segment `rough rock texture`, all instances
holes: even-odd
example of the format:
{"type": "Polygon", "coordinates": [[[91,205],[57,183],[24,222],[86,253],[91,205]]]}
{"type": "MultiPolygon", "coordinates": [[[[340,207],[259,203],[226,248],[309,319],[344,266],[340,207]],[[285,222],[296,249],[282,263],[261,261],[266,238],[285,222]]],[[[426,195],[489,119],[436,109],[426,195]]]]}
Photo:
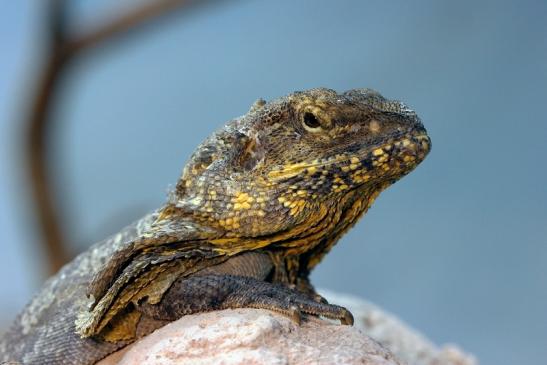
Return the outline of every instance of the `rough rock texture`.
{"type": "Polygon", "coordinates": [[[127,351],[117,364],[124,365],[151,364],[157,365],[248,364],[358,364],[398,365],[403,363],[396,360],[386,349],[370,338],[361,334],[358,329],[348,326],[341,326],[314,318],[305,321],[299,326],[286,317],[268,311],[252,309],[240,309],[213,312],[185,317],[162,328],[139,342],[127,351]]]}
{"type": "Polygon", "coordinates": [[[131,346],[102,360],[99,365],[125,365],[148,364],[154,365],[219,364],[352,364],[389,365],[403,364],[416,365],[475,365],[476,361],[472,356],[462,353],[457,347],[449,345],[439,349],[421,335],[408,327],[396,318],[373,305],[357,298],[323,291],[324,295],[336,303],[348,307],[355,316],[355,327],[343,326],[331,321],[307,317],[300,326],[283,316],[269,311],[250,309],[228,310],[186,316],[160,329],[131,346]]]}

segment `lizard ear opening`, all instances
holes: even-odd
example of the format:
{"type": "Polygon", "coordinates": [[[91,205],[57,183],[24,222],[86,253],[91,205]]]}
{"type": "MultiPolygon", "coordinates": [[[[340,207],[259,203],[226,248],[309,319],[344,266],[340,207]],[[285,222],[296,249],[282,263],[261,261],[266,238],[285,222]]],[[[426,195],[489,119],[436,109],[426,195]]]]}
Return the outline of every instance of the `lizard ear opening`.
{"type": "Polygon", "coordinates": [[[237,165],[241,170],[246,171],[251,171],[263,160],[264,156],[264,150],[257,136],[249,136],[242,134],[238,137],[240,137],[240,148],[236,156],[235,161],[237,165]]]}

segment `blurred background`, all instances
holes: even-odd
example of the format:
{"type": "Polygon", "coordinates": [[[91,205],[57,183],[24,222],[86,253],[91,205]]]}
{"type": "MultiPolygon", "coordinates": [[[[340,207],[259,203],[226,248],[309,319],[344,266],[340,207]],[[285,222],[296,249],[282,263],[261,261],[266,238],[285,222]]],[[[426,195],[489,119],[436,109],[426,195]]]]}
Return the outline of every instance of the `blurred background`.
{"type": "MultiPolygon", "coordinates": [[[[43,159],[53,191],[48,196],[55,202],[67,256],[72,256],[163,203],[170,184],[175,183],[185,162],[198,143],[227,120],[245,113],[256,98],[271,99],[296,90],[325,86],[339,91],[370,86],[390,98],[403,100],[419,113],[433,140],[433,151],[417,170],[382,194],[366,217],[346,235],[311,276],[316,286],[359,295],[391,311],[437,343],[454,342],[477,355],[482,364],[542,363],[547,357],[547,20],[546,1],[326,1],[239,1],[187,4],[110,41],[101,41],[73,56],[63,69],[43,122],[48,128],[38,130],[46,145],[34,158],[43,159]]],[[[39,83],[52,52],[48,38],[48,2],[35,0],[5,1],[0,12],[0,328],[5,328],[44,280],[51,267],[33,196],[28,158],[29,128],[39,83]]],[[[84,35],[153,1],[72,0],[62,18],[67,22],[57,32],[84,35]]]]}

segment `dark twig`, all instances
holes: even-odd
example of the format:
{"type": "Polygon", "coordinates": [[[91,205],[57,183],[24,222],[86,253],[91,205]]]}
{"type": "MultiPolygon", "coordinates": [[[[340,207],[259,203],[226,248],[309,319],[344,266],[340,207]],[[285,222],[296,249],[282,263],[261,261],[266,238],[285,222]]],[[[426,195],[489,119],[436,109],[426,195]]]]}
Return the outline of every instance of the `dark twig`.
{"type": "Polygon", "coordinates": [[[59,215],[59,207],[55,204],[54,193],[47,167],[47,136],[51,123],[51,114],[53,102],[63,77],[66,73],[70,62],[85,50],[89,49],[128,34],[171,10],[185,8],[192,4],[203,3],[207,1],[173,0],[160,0],[149,2],[129,11],[125,14],[90,31],[77,36],[68,34],[67,19],[67,8],[68,4],[66,0],[50,0],[48,27],[48,34],[50,45],[50,51],[37,87],[28,121],[27,153],[31,179],[31,187],[36,206],[39,223],[44,237],[43,241],[48,264],[48,272],[53,273],[69,260],[71,256],[61,229],[59,215]]]}

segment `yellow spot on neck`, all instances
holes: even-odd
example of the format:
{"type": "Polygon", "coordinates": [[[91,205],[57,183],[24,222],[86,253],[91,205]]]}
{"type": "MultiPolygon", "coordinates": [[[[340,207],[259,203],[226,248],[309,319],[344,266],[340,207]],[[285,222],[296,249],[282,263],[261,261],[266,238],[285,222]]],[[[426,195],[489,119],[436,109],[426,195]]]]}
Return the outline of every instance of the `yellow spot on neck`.
{"type": "Polygon", "coordinates": [[[287,165],[283,166],[280,170],[274,170],[269,172],[268,177],[275,180],[280,179],[284,179],[296,176],[301,173],[301,172],[312,165],[305,163],[295,163],[297,164],[287,165]]]}
{"type": "Polygon", "coordinates": [[[241,203],[247,201],[249,197],[248,193],[244,192],[238,192],[232,200],[235,203],[241,203]]]}
{"type": "Polygon", "coordinates": [[[234,210],[243,210],[250,209],[251,207],[250,203],[246,202],[242,202],[244,203],[235,203],[233,207],[234,210]]]}

